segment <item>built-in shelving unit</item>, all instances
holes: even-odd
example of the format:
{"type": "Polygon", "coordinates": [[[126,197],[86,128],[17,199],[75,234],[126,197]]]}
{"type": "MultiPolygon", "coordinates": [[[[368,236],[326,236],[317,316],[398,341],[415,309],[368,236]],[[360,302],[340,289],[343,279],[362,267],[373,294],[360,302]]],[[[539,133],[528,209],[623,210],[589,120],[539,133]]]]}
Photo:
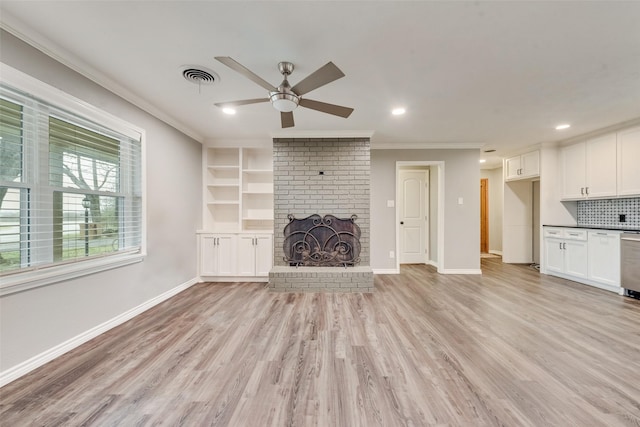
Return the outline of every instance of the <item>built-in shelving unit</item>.
{"type": "Polygon", "coordinates": [[[273,260],[273,227],[274,223],[273,196],[273,165],[271,148],[245,148],[203,147],[203,228],[199,233],[199,270],[201,277],[207,280],[218,281],[252,280],[267,281],[273,260]]]}
{"type": "Polygon", "coordinates": [[[221,232],[264,231],[273,232],[273,170],[272,153],[270,148],[232,148],[206,147],[204,155],[205,168],[204,185],[204,198],[203,227],[204,231],[221,232]]]}

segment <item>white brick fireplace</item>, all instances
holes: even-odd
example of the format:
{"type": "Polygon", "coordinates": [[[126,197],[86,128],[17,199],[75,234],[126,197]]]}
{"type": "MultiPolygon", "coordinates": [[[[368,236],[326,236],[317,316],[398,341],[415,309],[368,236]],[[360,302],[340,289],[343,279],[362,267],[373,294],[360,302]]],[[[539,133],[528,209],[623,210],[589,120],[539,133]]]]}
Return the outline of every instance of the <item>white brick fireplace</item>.
{"type": "Polygon", "coordinates": [[[318,291],[373,292],[373,275],[370,264],[370,139],[366,137],[354,138],[274,138],[273,143],[274,179],[274,266],[269,275],[269,289],[276,291],[318,291]],[[283,248],[285,227],[289,222],[289,215],[301,219],[314,215],[333,215],[339,218],[349,218],[356,214],[356,223],[361,228],[359,265],[346,267],[325,267],[291,266],[285,261],[283,248]]]}

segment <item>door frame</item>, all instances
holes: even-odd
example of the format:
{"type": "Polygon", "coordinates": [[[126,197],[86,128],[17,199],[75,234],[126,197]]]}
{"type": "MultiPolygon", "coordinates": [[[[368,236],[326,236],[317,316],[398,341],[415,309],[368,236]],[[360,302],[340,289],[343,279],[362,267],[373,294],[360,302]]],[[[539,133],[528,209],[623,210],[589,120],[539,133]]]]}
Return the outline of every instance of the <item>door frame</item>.
{"type": "Polygon", "coordinates": [[[396,193],[399,215],[399,222],[405,222],[404,226],[407,226],[406,217],[402,218],[403,205],[406,206],[405,194],[403,194],[403,184],[400,179],[406,179],[406,173],[418,173],[423,181],[422,186],[418,189],[421,193],[420,198],[422,205],[420,209],[422,213],[422,219],[420,217],[422,241],[420,244],[423,250],[419,254],[419,260],[412,261],[407,261],[404,257],[404,252],[405,246],[403,243],[403,239],[406,235],[402,227],[399,227],[399,239],[400,245],[398,251],[398,260],[400,264],[407,263],[427,264],[431,258],[430,249],[430,234],[429,229],[431,216],[430,197],[430,170],[426,167],[404,167],[398,169],[399,186],[396,193]]]}
{"type": "Polygon", "coordinates": [[[480,253],[489,253],[489,248],[490,244],[489,240],[490,236],[489,227],[489,178],[481,178],[480,181],[480,244],[480,253]]]}
{"type": "MultiPolygon", "coordinates": [[[[429,232],[429,240],[433,239],[435,234],[437,249],[437,260],[429,259],[428,263],[435,266],[440,274],[444,269],[444,223],[445,219],[444,214],[445,187],[444,174],[445,161],[396,161],[395,183],[394,187],[395,197],[395,238],[396,236],[395,248],[396,272],[400,273],[400,259],[399,255],[400,243],[400,231],[399,218],[400,216],[398,198],[399,171],[404,168],[417,166],[432,167],[430,171],[436,171],[437,181],[437,217],[436,221],[437,227],[436,233],[429,232]]],[[[430,176],[430,192],[433,187],[433,180],[430,176]]],[[[429,258],[433,257],[432,253],[429,249],[429,258]]]]}

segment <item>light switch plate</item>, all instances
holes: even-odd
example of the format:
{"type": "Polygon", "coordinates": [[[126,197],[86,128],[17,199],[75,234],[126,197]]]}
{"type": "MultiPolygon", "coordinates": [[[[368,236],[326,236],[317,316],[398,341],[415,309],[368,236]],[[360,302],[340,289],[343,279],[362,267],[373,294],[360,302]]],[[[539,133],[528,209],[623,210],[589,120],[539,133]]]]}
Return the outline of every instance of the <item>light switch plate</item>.
{"type": "Polygon", "coordinates": [[[395,201],[393,200],[387,200],[387,207],[392,208],[395,206],[395,201]]]}

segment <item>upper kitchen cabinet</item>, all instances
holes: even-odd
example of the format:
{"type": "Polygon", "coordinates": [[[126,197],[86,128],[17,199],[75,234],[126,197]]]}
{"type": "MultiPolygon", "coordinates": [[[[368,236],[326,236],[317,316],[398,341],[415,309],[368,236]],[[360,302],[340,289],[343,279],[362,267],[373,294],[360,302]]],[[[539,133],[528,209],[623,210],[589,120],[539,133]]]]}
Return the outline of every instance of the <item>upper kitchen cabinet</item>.
{"type": "Polygon", "coordinates": [[[540,155],[539,150],[512,157],[506,159],[504,168],[505,172],[505,180],[508,181],[534,178],[539,177],[540,171],[540,155]]]}
{"type": "Polygon", "coordinates": [[[616,133],[603,136],[561,148],[560,174],[562,178],[562,200],[576,200],[588,198],[603,198],[616,196],[617,160],[616,133]]]}
{"type": "Polygon", "coordinates": [[[617,134],[617,179],[618,177],[617,192],[618,196],[636,196],[640,195],[640,126],[622,131],[617,134]]]}

